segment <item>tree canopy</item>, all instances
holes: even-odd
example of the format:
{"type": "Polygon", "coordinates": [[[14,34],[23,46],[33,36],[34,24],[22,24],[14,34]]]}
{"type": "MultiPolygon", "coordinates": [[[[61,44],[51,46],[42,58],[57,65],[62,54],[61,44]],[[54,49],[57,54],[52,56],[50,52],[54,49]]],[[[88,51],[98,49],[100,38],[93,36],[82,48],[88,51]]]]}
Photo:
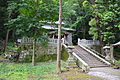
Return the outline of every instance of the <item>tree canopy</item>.
{"type": "MultiPolygon", "coordinates": [[[[103,42],[106,43],[113,43],[119,41],[120,39],[119,40],[120,37],[118,33],[120,32],[120,7],[119,9],[120,1],[118,0],[75,0],[63,0],[63,16],[62,20],[66,23],[65,26],[66,27],[70,27],[76,29],[73,36],[73,42],[76,43],[77,43],[77,38],[95,39],[99,39],[100,35],[101,37],[103,42]]],[[[0,23],[1,27],[0,28],[1,31],[4,30],[4,32],[0,33],[2,39],[5,39],[4,35],[6,34],[7,29],[11,29],[10,34],[19,35],[19,34],[24,35],[26,35],[28,32],[28,35],[32,35],[32,33],[29,33],[33,28],[36,29],[35,27],[41,29],[40,26],[44,24],[39,22],[40,21],[58,21],[58,1],[54,0],[11,0],[5,0],[2,2],[3,0],[1,0],[0,6],[0,17],[1,15],[0,23]],[[26,32],[25,34],[23,33],[26,32]]],[[[33,30],[33,34],[35,33],[33,30]]]]}

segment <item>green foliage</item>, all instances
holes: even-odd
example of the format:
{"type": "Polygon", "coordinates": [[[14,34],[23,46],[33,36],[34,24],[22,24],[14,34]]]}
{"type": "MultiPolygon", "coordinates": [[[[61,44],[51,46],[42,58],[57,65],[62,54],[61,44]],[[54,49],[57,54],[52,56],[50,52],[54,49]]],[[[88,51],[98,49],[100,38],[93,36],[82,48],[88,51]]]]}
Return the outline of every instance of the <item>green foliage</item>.
{"type": "Polygon", "coordinates": [[[62,49],[62,53],[61,51],[62,55],[61,56],[62,60],[67,60],[69,56],[68,53],[64,47],[62,49]]]}
{"type": "Polygon", "coordinates": [[[20,47],[19,47],[7,46],[7,49],[11,51],[18,51],[20,47]]]}
{"type": "Polygon", "coordinates": [[[74,28],[75,29],[77,30],[73,33],[73,43],[75,44],[77,43],[77,39],[80,38],[85,38],[89,39],[90,37],[88,33],[89,27],[90,27],[89,24],[90,17],[93,15],[91,15],[92,9],[91,11],[92,5],[86,0],[67,0],[63,1],[63,19],[66,23],[66,24],[65,26],[74,28]]]}
{"type": "Polygon", "coordinates": [[[6,30],[4,24],[6,22],[7,18],[7,12],[6,14],[7,8],[6,10],[7,4],[7,0],[0,0],[0,40],[4,39],[6,37],[4,35],[6,34],[6,30]]]}
{"type": "Polygon", "coordinates": [[[90,22],[89,23],[90,26],[96,26],[96,22],[97,23],[95,18],[92,18],[90,22]]]}
{"type": "Polygon", "coordinates": [[[116,62],[116,64],[120,64],[120,60],[116,62]]]}
{"type": "MultiPolygon", "coordinates": [[[[78,38],[82,38],[91,39],[91,35],[95,37],[92,37],[98,39],[99,36],[98,33],[93,34],[95,33],[89,35],[88,32],[89,30],[89,33],[92,33],[91,29],[96,28],[94,30],[96,29],[96,32],[99,31],[101,32],[103,39],[107,44],[107,41],[114,43],[113,42],[119,41],[120,36],[116,33],[119,33],[120,27],[120,9],[119,4],[120,6],[120,1],[118,0],[108,0],[110,1],[104,0],[93,0],[94,1],[87,0],[63,0],[63,19],[66,23],[65,26],[68,27],[72,27],[76,29],[76,30],[73,35],[73,41],[77,42],[76,39],[78,38]],[[100,28],[96,25],[97,22],[96,17],[100,18],[98,19],[100,28]],[[111,32],[109,34],[110,38],[107,36],[105,35],[109,33],[107,32],[111,32]],[[90,4],[90,2],[93,3],[95,2],[97,4],[90,4]],[[94,28],[92,28],[90,29],[90,26],[94,28]]],[[[38,37],[37,35],[40,34],[39,36],[41,38],[45,32],[41,27],[44,24],[38,21],[57,21],[58,19],[58,1],[54,0],[12,0],[5,0],[4,4],[3,1],[4,0],[1,0],[0,16],[1,16],[0,23],[4,23],[4,22],[8,21],[5,25],[1,24],[2,28],[1,26],[0,32],[1,31],[0,36],[4,36],[1,34],[5,34],[2,30],[10,29],[13,31],[11,32],[15,31],[14,33],[17,35],[27,36],[38,37]]]]}
{"type": "Polygon", "coordinates": [[[105,1],[103,0],[95,0],[96,3],[103,3],[105,1]]]}
{"type": "Polygon", "coordinates": [[[36,1],[30,0],[20,0],[22,1],[18,3],[14,2],[10,3],[10,5],[8,7],[8,13],[9,11],[13,12],[14,10],[18,12],[20,15],[19,14],[16,18],[12,19],[11,19],[5,24],[7,28],[12,29],[14,28],[15,29],[15,33],[18,34],[20,34],[24,36],[32,37],[37,38],[35,37],[39,38],[38,37],[43,39],[43,34],[47,32],[42,28],[40,27],[44,24],[38,21],[54,21],[59,17],[55,15],[59,14],[57,13],[58,11],[57,12],[58,7],[56,3],[57,2],[53,0],[49,1],[44,1],[34,0],[36,1]],[[16,10],[14,9],[19,8],[16,10]]]}
{"type": "Polygon", "coordinates": [[[103,40],[108,42],[112,42],[110,41],[115,39],[114,33],[110,32],[104,32],[103,35],[104,35],[104,39],[103,40]]]}
{"type": "Polygon", "coordinates": [[[82,4],[83,6],[84,7],[89,9],[93,6],[86,0],[84,0],[82,4]]]}
{"type": "Polygon", "coordinates": [[[120,47],[114,47],[114,58],[119,61],[120,59],[120,47]]]}
{"type": "Polygon", "coordinates": [[[102,17],[103,21],[110,22],[112,22],[116,17],[115,13],[111,11],[106,11],[105,13],[104,11],[102,17]]]}
{"type": "Polygon", "coordinates": [[[77,5],[75,0],[66,0],[66,1],[63,1],[63,17],[65,19],[69,18],[69,16],[74,15],[76,14],[76,11],[74,9],[75,9],[75,7],[77,7],[78,6],[78,4],[77,5]],[[73,4],[73,3],[75,3],[73,4]],[[73,6],[72,6],[73,5],[73,6]]]}
{"type": "Polygon", "coordinates": [[[91,27],[89,31],[89,34],[94,36],[91,37],[96,40],[97,38],[98,40],[98,33],[96,28],[95,27],[91,27]]]}
{"type": "Polygon", "coordinates": [[[99,39],[100,35],[96,36],[98,35],[95,35],[97,34],[92,32],[96,32],[99,31],[99,33],[96,33],[98,34],[102,34],[103,41],[106,43],[111,43],[115,42],[115,39],[116,41],[118,37],[117,37],[118,35],[117,34],[119,31],[119,20],[120,20],[119,16],[119,12],[120,8],[118,6],[120,3],[118,0],[112,1],[114,0],[105,1],[107,0],[97,0],[94,2],[98,3],[94,5],[92,11],[93,9],[93,17],[89,23],[90,26],[93,27],[93,28],[90,29],[89,33],[93,33],[92,34],[93,38],[94,36],[98,37],[99,39]],[[95,28],[96,29],[92,29],[94,28],[95,28]],[[94,31],[95,30],[97,31],[94,31]]]}
{"type": "Polygon", "coordinates": [[[0,75],[1,73],[0,78],[2,80],[2,79],[5,80],[17,80],[15,79],[20,80],[32,80],[30,79],[34,80],[38,80],[42,79],[43,80],[43,79],[50,80],[59,80],[59,77],[56,77],[52,75],[53,73],[54,75],[55,71],[55,64],[54,62],[50,62],[52,63],[50,64],[46,62],[42,63],[37,64],[37,66],[32,66],[32,65],[28,63],[24,64],[26,63],[22,64],[8,63],[1,63],[0,66],[0,75]],[[52,76],[48,75],[50,76],[47,75],[50,74],[52,74],[50,75],[52,76]]]}

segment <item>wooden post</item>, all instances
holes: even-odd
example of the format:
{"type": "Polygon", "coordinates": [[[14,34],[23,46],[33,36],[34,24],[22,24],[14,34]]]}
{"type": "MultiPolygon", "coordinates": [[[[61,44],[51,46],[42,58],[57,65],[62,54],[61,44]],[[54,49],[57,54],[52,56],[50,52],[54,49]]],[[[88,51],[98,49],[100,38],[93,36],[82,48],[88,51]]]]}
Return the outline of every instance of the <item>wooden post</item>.
{"type": "Polygon", "coordinates": [[[59,18],[58,31],[58,35],[57,48],[57,73],[61,73],[61,33],[62,19],[62,0],[59,0],[59,18]]]}

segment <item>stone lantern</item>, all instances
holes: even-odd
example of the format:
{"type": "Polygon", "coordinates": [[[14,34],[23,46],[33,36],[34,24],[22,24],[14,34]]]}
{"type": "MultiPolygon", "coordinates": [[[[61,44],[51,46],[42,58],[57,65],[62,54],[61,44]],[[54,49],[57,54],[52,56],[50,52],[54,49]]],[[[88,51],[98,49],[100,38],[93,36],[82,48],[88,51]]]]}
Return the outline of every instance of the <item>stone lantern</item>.
{"type": "Polygon", "coordinates": [[[111,55],[110,50],[110,46],[104,46],[103,49],[104,49],[105,57],[106,60],[111,60],[111,55]]]}
{"type": "Polygon", "coordinates": [[[105,59],[113,63],[115,63],[115,60],[113,56],[113,45],[107,46],[109,45],[103,47],[105,55],[105,59]]]}

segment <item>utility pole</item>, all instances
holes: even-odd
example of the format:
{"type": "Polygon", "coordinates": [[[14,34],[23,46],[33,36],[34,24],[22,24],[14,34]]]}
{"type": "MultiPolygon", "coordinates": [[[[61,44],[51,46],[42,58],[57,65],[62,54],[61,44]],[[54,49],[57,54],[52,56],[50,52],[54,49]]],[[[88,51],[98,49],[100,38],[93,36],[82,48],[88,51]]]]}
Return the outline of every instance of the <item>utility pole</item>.
{"type": "Polygon", "coordinates": [[[57,48],[57,73],[61,73],[61,34],[62,20],[62,0],[59,0],[59,18],[58,31],[58,35],[57,48]]]}

